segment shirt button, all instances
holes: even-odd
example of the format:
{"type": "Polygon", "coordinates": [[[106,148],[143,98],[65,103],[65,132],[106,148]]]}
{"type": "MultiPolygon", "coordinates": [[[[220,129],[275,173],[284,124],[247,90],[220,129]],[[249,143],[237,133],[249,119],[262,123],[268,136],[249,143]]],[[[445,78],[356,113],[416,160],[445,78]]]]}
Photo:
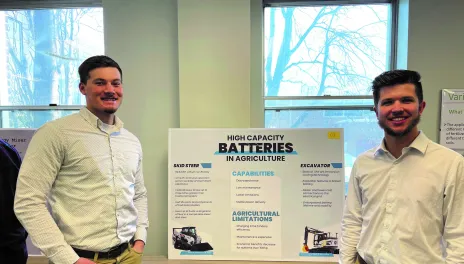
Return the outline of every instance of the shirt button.
{"type": "Polygon", "coordinates": [[[386,211],[387,213],[391,213],[392,211],[392,204],[388,203],[386,206],[386,211]]]}
{"type": "Polygon", "coordinates": [[[385,218],[383,224],[384,222],[384,226],[390,226],[391,222],[391,218],[389,217],[387,217],[385,218]]]}

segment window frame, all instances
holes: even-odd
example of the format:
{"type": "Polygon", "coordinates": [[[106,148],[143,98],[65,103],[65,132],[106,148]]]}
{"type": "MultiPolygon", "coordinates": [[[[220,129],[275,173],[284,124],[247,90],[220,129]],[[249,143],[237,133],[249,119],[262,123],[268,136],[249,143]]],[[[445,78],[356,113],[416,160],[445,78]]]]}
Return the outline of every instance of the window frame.
{"type": "MultiPolygon", "coordinates": [[[[396,69],[397,57],[398,20],[398,11],[399,5],[398,0],[327,0],[314,0],[310,1],[306,0],[263,0],[262,10],[264,14],[265,8],[276,7],[301,7],[318,6],[341,5],[356,5],[379,4],[383,4],[387,3],[391,5],[391,11],[390,15],[391,21],[390,29],[389,61],[387,70],[396,69]]],[[[349,105],[327,106],[282,106],[276,107],[266,106],[266,101],[291,100],[346,100],[373,99],[372,95],[333,96],[322,95],[320,96],[266,96],[265,91],[265,83],[263,79],[263,84],[261,88],[262,102],[264,107],[263,116],[263,120],[265,120],[265,112],[271,110],[277,111],[306,110],[310,111],[313,110],[369,110],[373,111],[375,105],[349,105]]]]}
{"type": "MultiPolygon", "coordinates": [[[[0,11],[16,11],[27,10],[50,9],[60,9],[83,8],[103,8],[102,0],[4,0],[0,2],[0,11]]],[[[86,105],[61,105],[50,103],[47,105],[7,105],[9,106],[0,105],[0,121],[2,120],[3,112],[26,111],[30,111],[34,112],[41,111],[78,111],[86,105]]],[[[0,127],[1,129],[4,123],[0,122],[0,127]]]]}
{"type": "Polygon", "coordinates": [[[2,0],[0,3],[0,11],[24,10],[43,9],[54,9],[77,8],[82,8],[103,7],[102,0],[2,0]]]}

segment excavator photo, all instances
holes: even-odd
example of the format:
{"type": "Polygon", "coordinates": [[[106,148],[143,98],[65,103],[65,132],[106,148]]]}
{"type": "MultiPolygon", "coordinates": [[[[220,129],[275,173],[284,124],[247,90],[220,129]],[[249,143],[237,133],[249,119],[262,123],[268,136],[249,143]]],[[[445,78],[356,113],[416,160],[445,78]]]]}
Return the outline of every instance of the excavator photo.
{"type": "Polygon", "coordinates": [[[181,250],[198,251],[204,251],[213,250],[212,246],[208,243],[201,243],[201,237],[197,235],[196,227],[189,226],[191,227],[173,228],[172,240],[173,242],[174,248],[181,250]]]}
{"type": "Polygon", "coordinates": [[[333,237],[329,231],[329,233],[325,232],[312,228],[306,226],[304,233],[304,242],[302,250],[306,253],[324,253],[339,254],[338,241],[338,232],[333,237]],[[308,242],[308,237],[309,233],[314,235],[313,243],[313,247],[309,249],[308,242]]]}

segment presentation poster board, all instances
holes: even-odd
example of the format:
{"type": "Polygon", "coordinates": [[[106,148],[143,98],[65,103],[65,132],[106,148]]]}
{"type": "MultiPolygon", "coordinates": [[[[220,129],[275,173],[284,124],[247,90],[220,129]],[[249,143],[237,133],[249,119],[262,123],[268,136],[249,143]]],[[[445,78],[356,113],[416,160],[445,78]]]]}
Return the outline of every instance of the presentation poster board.
{"type": "MultiPolygon", "coordinates": [[[[28,145],[32,137],[36,130],[34,129],[18,129],[0,128],[0,138],[8,143],[16,149],[22,158],[24,158],[28,145]]],[[[26,241],[29,255],[42,255],[39,249],[34,246],[29,236],[26,241]]]]}
{"type": "Polygon", "coordinates": [[[441,109],[440,132],[440,144],[456,151],[462,154],[464,153],[464,89],[443,89],[441,96],[441,109]]]}
{"type": "Polygon", "coordinates": [[[340,224],[342,215],[344,198],[344,150],[343,129],[170,129],[169,134],[168,228],[168,259],[285,261],[301,261],[310,262],[339,261],[339,252],[340,224]]]}

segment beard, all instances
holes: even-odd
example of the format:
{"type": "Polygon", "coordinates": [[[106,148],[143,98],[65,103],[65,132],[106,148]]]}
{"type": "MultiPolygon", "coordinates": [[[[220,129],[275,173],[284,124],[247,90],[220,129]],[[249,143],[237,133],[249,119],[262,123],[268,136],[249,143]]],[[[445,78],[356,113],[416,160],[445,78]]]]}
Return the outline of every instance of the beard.
{"type": "Polygon", "coordinates": [[[110,114],[114,114],[116,111],[116,109],[105,109],[104,112],[110,114]]]}
{"type": "Polygon", "coordinates": [[[378,121],[379,126],[389,135],[393,137],[402,137],[410,133],[414,127],[415,127],[419,124],[421,115],[418,115],[417,117],[413,119],[406,129],[405,129],[402,131],[395,131],[389,127],[385,124],[385,121],[378,121]]]}

